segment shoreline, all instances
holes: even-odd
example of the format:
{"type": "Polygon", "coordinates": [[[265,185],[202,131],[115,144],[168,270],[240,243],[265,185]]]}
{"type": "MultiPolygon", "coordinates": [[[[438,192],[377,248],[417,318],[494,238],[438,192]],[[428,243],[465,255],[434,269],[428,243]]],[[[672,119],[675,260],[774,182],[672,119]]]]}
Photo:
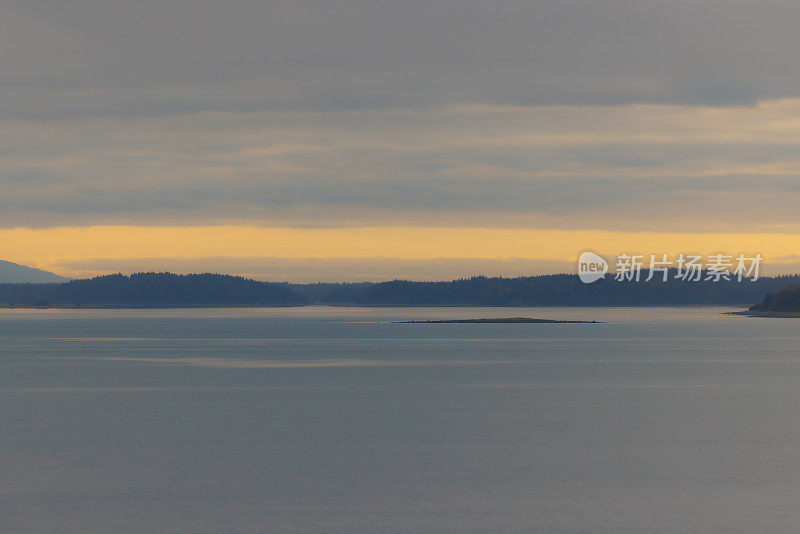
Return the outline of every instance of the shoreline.
{"type": "Polygon", "coordinates": [[[727,312],[726,315],[736,315],[745,317],[762,318],[800,318],[800,311],[763,311],[741,310],[743,311],[731,312],[727,312]]]}
{"type": "MultiPolygon", "coordinates": [[[[688,309],[697,308],[737,308],[745,305],[725,304],[652,304],[635,305],[613,304],[524,304],[502,305],[476,304],[387,304],[329,303],[310,302],[299,304],[175,304],[156,305],[144,304],[140,305],[130,304],[18,304],[0,303],[0,309],[150,309],[215,308],[299,308],[316,306],[338,308],[438,308],[566,308],[618,308],[622,309],[639,308],[684,308],[688,309]]],[[[724,313],[738,315],[745,314],[744,310],[724,313]]]]}

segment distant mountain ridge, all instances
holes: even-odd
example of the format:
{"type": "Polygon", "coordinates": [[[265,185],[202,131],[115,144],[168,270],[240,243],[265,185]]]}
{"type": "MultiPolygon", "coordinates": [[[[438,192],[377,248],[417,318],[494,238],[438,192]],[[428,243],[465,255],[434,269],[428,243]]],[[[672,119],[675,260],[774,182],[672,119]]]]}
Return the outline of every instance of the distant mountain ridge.
{"type": "Polygon", "coordinates": [[[57,283],[68,282],[70,279],[55,274],[50,272],[26,266],[3,260],[0,260],[0,283],[57,283]]]}

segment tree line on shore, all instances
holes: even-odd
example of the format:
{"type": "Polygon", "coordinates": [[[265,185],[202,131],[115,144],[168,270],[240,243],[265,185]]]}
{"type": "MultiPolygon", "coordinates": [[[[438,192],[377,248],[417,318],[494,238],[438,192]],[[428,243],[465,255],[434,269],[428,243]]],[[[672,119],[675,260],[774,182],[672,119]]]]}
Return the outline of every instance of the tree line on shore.
{"type": "Polygon", "coordinates": [[[38,284],[0,284],[0,304],[8,306],[111,306],[154,307],[209,306],[294,306],[312,304],[378,306],[595,306],[750,305],[763,300],[766,295],[778,294],[770,305],[800,308],[800,289],[780,291],[800,283],[800,275],[765,277],[756,280],[684,281],[670,275],[664,282],[660,276],[648,281],[645,270],[640,281],[615,281],[612,276],[589,284],[582,283],[576,275],[562,274],[509,278],[478,276],[450,281],[439,282],[399,280],[375,283],[336,283],[294,284],[257,281],[239,276],[212,274],[137,273],[130,275],[116,274],[62,283],[38,284]]]}

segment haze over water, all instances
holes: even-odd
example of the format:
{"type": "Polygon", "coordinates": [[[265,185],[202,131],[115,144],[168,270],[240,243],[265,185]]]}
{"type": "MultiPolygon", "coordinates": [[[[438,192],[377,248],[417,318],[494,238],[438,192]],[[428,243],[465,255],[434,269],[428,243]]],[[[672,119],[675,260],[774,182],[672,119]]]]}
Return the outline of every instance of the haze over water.
{"type": "Polygon", "coordinates": [[[0,515],[3,532],[60,533],[465,532],[788,532],[800,529],[800,341],[795,320],[752,319],[723,315],[726,309],[557,308],[537,309],[459,308],[415,309],[310,307],[286,309],[105,310],[0,310],[0,515]],[[494,317],[521,316],[605,321],[601,324],[397,324],[395,320],[494,317]]]}

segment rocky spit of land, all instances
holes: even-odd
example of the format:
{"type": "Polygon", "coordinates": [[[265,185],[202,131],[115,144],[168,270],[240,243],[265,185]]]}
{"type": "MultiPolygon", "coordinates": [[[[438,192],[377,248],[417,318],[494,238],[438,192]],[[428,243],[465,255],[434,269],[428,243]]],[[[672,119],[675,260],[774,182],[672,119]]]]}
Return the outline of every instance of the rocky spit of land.
{"type": "Polygon", "coordinates": [[[485,324],[483,323],[496,324],[538,323],[557,324],[593,324],[600,323],[597,321],[564,320],[557,320],[537,318],[517,317],[511,317],[509,318],[484,318],[462,319],[426,320],[396,321],[394,323],[413,324],[433,324],[454,323],[485,324]]]}

